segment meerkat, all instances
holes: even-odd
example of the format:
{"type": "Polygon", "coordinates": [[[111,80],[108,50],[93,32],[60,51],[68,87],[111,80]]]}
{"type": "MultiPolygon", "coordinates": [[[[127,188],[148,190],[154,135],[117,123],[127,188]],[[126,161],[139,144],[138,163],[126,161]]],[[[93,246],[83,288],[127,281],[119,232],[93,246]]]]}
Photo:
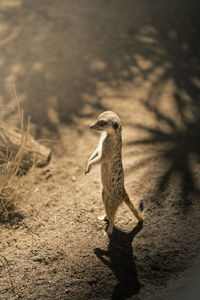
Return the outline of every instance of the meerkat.
{"type": "Polygon", "coordinates": [[[100,163],[101,165],[101,177],[103,189],[102,190],[102,197],[105,209],[106,215],[98,219],[104,220],[108,219],[108,224],[107,233],[110,234],[112,233],[114,224],[115,216],[118,208],[123,202],[126,203],[129,208],[133,213],[138,220],[142,222],[143,218],[131,202],[124,186],[124,174],[122,160],[122,138],[121,133],[122,127],[122,123],[118,115],[111,111],[105,111],[99,115],[97,119],[90,127],[93,130],[102,132],[99,143],[95,151],[89,158],[85,173],[86,174],[90,172],[92,165],[100,163]]]}

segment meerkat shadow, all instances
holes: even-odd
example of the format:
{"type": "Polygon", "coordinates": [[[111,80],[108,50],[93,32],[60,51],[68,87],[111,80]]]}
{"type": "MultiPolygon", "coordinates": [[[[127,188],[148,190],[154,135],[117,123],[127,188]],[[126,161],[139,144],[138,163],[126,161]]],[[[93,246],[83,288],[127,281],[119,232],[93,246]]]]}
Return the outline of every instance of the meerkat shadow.
{"type": "Polygon", "coordinates": [[[115,286],[112,295],[112,299],[125,299],[129,298],[134,295],[138,294],[140,288],[140,284],[137,276],[137,272],[136,265],[134,260],[132,243],[134,238],[137,234],[142,228],[142,222],[138,222],[137,226],[133,228],[131,232],[127,233],[120,230],[116,228],[113,229],[113,233],[109,237],[109,241],[108,250],[103,250],[99,248],[95,248],[94,252],[101,261],[112,270],[118,282],[115,286]]]}

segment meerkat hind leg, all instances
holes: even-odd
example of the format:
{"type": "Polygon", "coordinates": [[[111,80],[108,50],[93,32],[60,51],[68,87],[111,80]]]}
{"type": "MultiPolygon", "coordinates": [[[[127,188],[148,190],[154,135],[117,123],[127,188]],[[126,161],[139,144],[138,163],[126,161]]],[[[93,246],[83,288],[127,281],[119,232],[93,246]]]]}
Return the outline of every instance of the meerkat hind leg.
{"type": "Polygon", "coordinates": [[[107,231],[106,229],[107,234],[112,234],[113,230],[115,217],[119,204],[115,202],[110,202],[112,203],[107,203],[107,205],[105,207],[106,213],[108,220],[108,224],[107,231]]]}
{"type": "Polygon", "coordinates": [[[108,235],[112,234],[113,230],[114,222],[109,222],[108,228],[107,228],[106,232],[108,235]]]}
{"type": "MultiPolygon", "coordinates": [[[[102,199],[104,204],[104,208],[106,206],[107,198],[109,197],[107,197],[105,192],[103,188],[102,193],[102,199]]],[[[103,215],[98,217],[99,220],[102,221],[108,221],[108,218],[106,214],[103,215]]]]}

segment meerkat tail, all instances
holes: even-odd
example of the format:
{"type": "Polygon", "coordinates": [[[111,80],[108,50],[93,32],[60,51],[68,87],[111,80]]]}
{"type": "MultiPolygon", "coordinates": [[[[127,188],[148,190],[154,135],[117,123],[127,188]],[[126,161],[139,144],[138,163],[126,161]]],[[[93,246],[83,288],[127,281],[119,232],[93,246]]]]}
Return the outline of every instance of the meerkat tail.
{"type": "Polygon", "coordinates": [[[125,197],[124,201],[127,205],[131,211],[132,211],[135,216],[139,221],[143,221],[143,218],[138,211],[131,202],[128,195],[126,196],[128,197],[125,197]]]}

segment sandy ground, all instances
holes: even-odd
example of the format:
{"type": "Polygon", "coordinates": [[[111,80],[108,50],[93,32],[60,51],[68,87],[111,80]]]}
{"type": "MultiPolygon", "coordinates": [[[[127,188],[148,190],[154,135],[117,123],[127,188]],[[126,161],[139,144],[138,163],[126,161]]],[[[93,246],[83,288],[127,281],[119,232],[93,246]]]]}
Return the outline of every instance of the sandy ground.
{"type": "Polygon", "coordinates": [[[27,184],[27,190],[16,206],[15,212],[10,220],[1,224],[0,255],[0,299],[77,299],[200,300],[199,280],[200,276],[200,226],[199,222],[200,212],[199,200],[200,196],[200,163],[199,48],[199,1],[123,0],[90,0],[76,1],[68,0],[50,1],[0,0],[0,97],[1,119],[12,125],[17,124],[18,120],[13,90],[15,84],[21,106],[27,115],[31,115],[33,136],[53,149],[53,156],[49,166],[42,170],[35,170],[27,184]],[[103,213],[101,194],[100,171],[98,165],[85,177],[84,172],[88,157],[97,145],[99,136],[88,129],[89,124],[104,110],[115,110],[123,120],[123,158],[127,190],[137,207],[143,207],[144,223],[141,227],[125,206],[119,210],[113,235],[109,237],[104,235],[106,225],[96,219],[103,213]]]}

